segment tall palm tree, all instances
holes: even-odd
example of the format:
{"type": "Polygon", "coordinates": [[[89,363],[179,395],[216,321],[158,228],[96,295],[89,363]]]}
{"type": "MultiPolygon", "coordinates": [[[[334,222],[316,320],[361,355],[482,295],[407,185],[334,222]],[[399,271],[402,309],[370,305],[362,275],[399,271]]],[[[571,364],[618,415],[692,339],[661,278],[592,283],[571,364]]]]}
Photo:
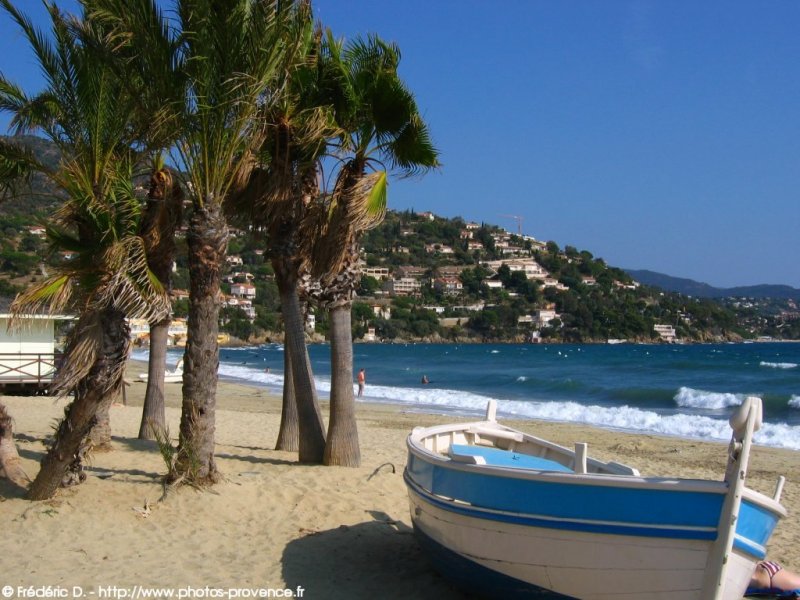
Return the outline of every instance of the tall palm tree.
{"type": "Polygon", "coordinates": [[[407,90],[397,72],[401,54],[396,45],[387,43],[375,36],[345,44],[328,33],[324,65],[327,70],[328,93],[335,110],[336,121],[344,133],[340,136],[339,154],[342,162],[332,192],[323,205],[324,213],[312,238],[315,242],[312,254],[312,275],[319,283],[316,299],[330,312],[331,332],[331,413],[324,459],[326,465],[359,466],[360,460],[353,390],[351,312],[353,296],[360,278],[358,266],[359,241],[362,233],[382,220],[386,206],[386,172],[377,167],[387,163],[389,168],[404,175],[418,174],[439,166],[438,156],[412,94],[407,90]]]}
{"type": "MultiPolygon", "coordinates": [[[[298,10],[297,2],[280,0],[176,0],[174,28],[164,19],[155,0],[91,0],[99,19],[112,24],[121,47],[130,43],[136,51],[130,53],[131,68],[139,71],[137,82],[160,82],[176,74],[181,86],[178,96],[166,95],[157,124],[177,132],[176,143],[171,148],[171,159],[182,176],[193,208],[188,232],[190,288],[189,325],[184,361],[183,401],[177,462],[168,478],[199,483],[214,482],[219,477],[214,460],[214,438],[218,358],[218,330],[220,275],[227,249],[228,227],[223,207],[231,194],[246,182],[255,163],[254,156],[264,137],[258,114],[282,95],[282,75],[301,42],[284,35],[298,10]]],[[[145,89],[147,97],[158,97],[145,89]]]]}
{"type": "Polygon", "coordinates": [[[273,0],[228,0],[224,2],[180,0],[178,6],[186,80],[186,97],[182,131],[175,154],[179,167],[185,172],[193,210],[188,232],[190,288],[188,333],[184,362],[183,401],[178,459],[170,479],[186,478],[197,483],[217,481],[218,476],[214,458],[214,430],[218,360],[218,331],[220,276],[227,249],[228,229],[223,207],[230,194],[246,181],[255,163],[254,156],[263,141],[263,131],[257,119],[259,111],[282,95],[282,76],[301,42],[287,38],[285,34],[297,11],[296,3],[273,0]]]}
{"type": "MultiPolygon", "coordinates": [[[[145,245],[149,268],[168,293],[171,289],[171,273],[176,251],[175,232],[180,223],[182,212],[183,192],[169,169],[159,164],[154,167],[150,182],[147,205],[141,229],[145,245]]],[[[166,431],[164,392],[164,378],[166,367],[166,353],[171,315],[167,314],[163,319],[150,324],[148,378],[138,439],[155,439],[158,434],[166,431]]]]}
{"type": "MultiPolygon", "coordinates": [[[[138,128],[146,133],[140,142],[144,152],[151,156],[150,186],[142,224],[142,236],[145,241],[149,267],[166,291],[171,290],[171,268],[175,252],[174,234],[181,220],[183,194],[177,179],[164,163],[163,154],[177,141],[184,104],[185,78],[181,69],[180,38],[170,26],[158,2],[149,0],[83,0],[88,18],[103,24],[113,42],[113,53],[107,54],[107,63],[135,101],[135,118],[138,128]]],[[[172,315],[166,315],[163,319],[150,324],[148,374],[139,439],[153,439],[155,434],[166,430],[164,403],[164,376],[166,367],[168,331],[172,315]]]]}
{"type": "Polygon", "coordinates": [[[102,32],[63,14],[53,4],[47,4],[51,23],[50,36],[43,34],[7,0],[0,0],[0,4],[19,26],[31,46],[47,81],[46,90],[31,98],[4,77],[0,77],[0,108],[13,113],[12,125],[19,131],[37,130],[54,142],[62,152],[62,162],[54,172],[5,143],[0,148],[4,159],[19,166],[17,174],[38,171],[51,179],[67,196],[47,233],[54,249],[72,250],[77,256],[59,268],[53,275],[19,295],[11,308],[18,316],[48,306],[51,311],[59,311],[68,306],[79,312],[79,320],[68,339],[63,364],[53,384],[59,394],[74,394],[28,494],[32,500],[52,497],[90,429],[101,403],[120,389],[129,346],[129,331],[125,317],[155,318],[169,309],[163,289],[150,277],[142,240],[138,235],[140,205],[132,190],[132,172],[136,157],[132,143],[138,136],[131,122],[132,103],[98,51],[95,42],[103,39],[102,32]]]}
{"type": "Polygon", "coordinates": [[[318,175],[319,162],[326,150],[328,139],[339,132],[334,123],[331,107],[320,103],[320,36],[315,33],[310,7],[304,6],[288,35],[303,41],[294,63],[286,73],[285,94],[262,114],[266,135],[260,150],[259,167],[253,172],[246,188],[229,206],[229,210],[266,233],[270,256],[280,294],[285,332],[285,363],[282,417],[277,448],[284,450],[298,450],[300,462],[322,462],[325,444],[325,431],[304,339],[304,319],[298,295],[298,278],[309,252],[309,240],[303,236],[303,224],[319,194],[318,175]]]}

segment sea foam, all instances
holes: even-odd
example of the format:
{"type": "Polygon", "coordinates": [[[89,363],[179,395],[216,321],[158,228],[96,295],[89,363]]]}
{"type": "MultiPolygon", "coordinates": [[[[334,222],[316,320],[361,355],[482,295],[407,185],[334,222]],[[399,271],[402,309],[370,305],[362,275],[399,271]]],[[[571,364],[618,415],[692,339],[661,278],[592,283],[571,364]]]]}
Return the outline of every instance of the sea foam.
{"type": "Polygon", "coordinates": [[[681,407],[708,409],[721,409],[729,407],[741,405],[746,396],[742,394],[724,393],[693,389],[688,387],[681,387],[678,391],[674,398],[677,405],[681,407]]]}
{"type": "Polygon", "coordinates": [[[792,369],[798,367],[798,363],[782,362],[770,362],[762,361],[758,364],[763,367],[782,369],[792,369]]]}
{"type": "MultiPolygon", "coordinates": [[[[577,423],[604,428],[643,433],[654,433],[685,438],[724,440],[730,440],[731,432],[727,419],[685,414],[661,414],[628,406],[612,407],[555,401],[542,402],[497,399],[498,415],[509,418],[525,418],[577,423]]],[[[483,415],[487,403],[491,398],[483,395],[446,389],[429,389],[397,388],[385,386],[367,386],[366,401],[389,402],[406,406],[412,410],[423,412],[429,410],[441,412],[478,416],[483,415]]],[[[800,428],[781,423],[775,424],[764,423],[761,430],[755,436],[755,442],[764,445],[800,450],[800,428]]]]}

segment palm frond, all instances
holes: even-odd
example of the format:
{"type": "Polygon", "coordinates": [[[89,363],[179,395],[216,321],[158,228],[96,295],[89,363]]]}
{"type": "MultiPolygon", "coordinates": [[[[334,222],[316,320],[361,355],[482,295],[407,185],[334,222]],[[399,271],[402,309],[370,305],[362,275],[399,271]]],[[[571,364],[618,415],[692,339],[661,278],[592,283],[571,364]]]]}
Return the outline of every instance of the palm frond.
{"type": "Polygon", "coordinates": [[[69,335],[65,353],[65,359],[61,368],[57,371],[51,387],[51,392],[59,396],[65,395],[74,389],[90,372],[100,354],[103,336],[103,328],[99,313],[91,310],[83,313],[69,335]]]}
{"type": "Polygon", "coordinates": [[[311,221],[315,230],[308,232],[313,242],[311,257],[311,277],[321,280],[324,288],[325,281],[335,279],[344,267],[349,264],[353,246],[363,232],[378,225],[385,218],[387,193],[387,179],[385,171],[377,171],[361,176],[355,176],[352,170],[358,167],[351,164],[344,166],[339,176],[339,182],[330,196],[316,206],[315,216],[311,221]]]}
{"type": "Polygon", "coordinates": [[[282,75],[302,45],[302,40],[286,40],[285,32],[298,13],[295,3],[285,3],[272,0],[237,0],[222,4],[200,0],[186,1],[179,4],[187,85],[188,107],[185,141],[178,148],[180,164],[189,174],[195,193],[195,201],[201,204],[208,201],[221,203],[233,186],[244,179],[241,171],[249,166],[238,160],[260,147],[263,137],[258,134],[256,113],[281,95],[282,75]]]}
{"type": "Polygon", "coordinates": [[[386,145],[387,153],[394,166],[400,170],[404,176],[417,175],[441,166],[438,157],[438,153],[433,144],[427,127],[419,115],[414,115],[399,134],[386,145]]]}
{"type": "Polygon", "coordinates": [[[69,303],[73,294],[73,280],[69,275],[61,273],[44,280],[28,288],[23,292],[17,295],[11,306],[12,317],[11,322],[12,326],[17,326],[30,315],[38,315],[43,313],[56,314],[61,313],[69,303]]]}
{"type": "Polygon", "coordinates": [[[92,0],[85,2],[86,18],[83,36],[87,42],[97,48],[124,87],[128,96],[134,100],[136,114],[134,134],[146,148],[161,149],[171,146],[179,134],[184,95],[185,81],[182,75],[182,59],[179,34],[156,0],[92,0]]]}
{"type": "Polygon", "coordinates": [[[343,45],[329,34],[325,48],[326,69],[330,76],[337,121],[346,133],[340,143],[340,152],[352,155],[353,159],[365,163],[375,159],[381,159],[403,175],[418,174],[439,166],[438,154],[431,141],[427,127],[421,117],[414,97],[399,77],[397,70],[401,56],[398,47],[375,36],[352,40],[343,45]]]}
{"type": "Polygon", "coordinates": [[[110,247],[103,262],[113,269],[107,284],[99,288],[93,300],[98,309],[109,306],[133,318],[141,318],[156,322],[169,314],[170,308],[169,299],[162,285],[149,269],[143,240],[138,237],[130,237],[110,247]]]}

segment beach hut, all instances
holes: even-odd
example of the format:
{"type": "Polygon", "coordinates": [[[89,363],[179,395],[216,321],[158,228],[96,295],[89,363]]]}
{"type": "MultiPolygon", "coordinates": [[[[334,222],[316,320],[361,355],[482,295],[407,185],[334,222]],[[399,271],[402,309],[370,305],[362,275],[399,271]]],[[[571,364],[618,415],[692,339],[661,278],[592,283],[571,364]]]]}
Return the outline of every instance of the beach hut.
{"type": "Polygon", "coordinates": [[[42,393],[49,387],[56,369],[59,355],[56,348],[56,339],[57,323],[75,319],[66,315],[50,315],[46,314],[28,315],[22,318],[20,326],[10,327],[12,316],[8,310],[9,301],[5,301],[0,308],[0,389],[4,392],[16,391],[23,392],[42,393]]]}

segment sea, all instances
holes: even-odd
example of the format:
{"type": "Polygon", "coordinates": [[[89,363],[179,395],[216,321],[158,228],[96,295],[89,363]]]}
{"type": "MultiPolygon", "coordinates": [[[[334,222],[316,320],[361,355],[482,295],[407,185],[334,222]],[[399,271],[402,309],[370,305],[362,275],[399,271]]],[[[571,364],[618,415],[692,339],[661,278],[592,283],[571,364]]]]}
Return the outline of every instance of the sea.
{"type": "MultiPolygon", "coordinates": [[[[354,374],[363,367],[367,376],[364,401],[397,404],[410,411],[472,416],[483,414],[488,399],[496,399],[500,417],[580,423],[615,430],[667,435],[685,438],[730,440],[729,416],[747,396],[759,396],[764,403],[764,424],[754,438],[757,444],[800,450],[800,343],[759,343],[679,345],[602,344],[582,345],[510,344],[355,344],[354,349],[354,374]]],[[[259,386],[279,395],[283,382],[283,347],[277,344],[221,349],[219,374],[222,379],[259,386]]],[[[316,343],[308,347],[317,387],[323,397],[330,391],[329,345],[316,343]]],[[[169,367],[181,357],[182,350],[169,350],[169,367]]],[[[134,351],[134,359],[147,360],[147,350],[134,351]]]]}

